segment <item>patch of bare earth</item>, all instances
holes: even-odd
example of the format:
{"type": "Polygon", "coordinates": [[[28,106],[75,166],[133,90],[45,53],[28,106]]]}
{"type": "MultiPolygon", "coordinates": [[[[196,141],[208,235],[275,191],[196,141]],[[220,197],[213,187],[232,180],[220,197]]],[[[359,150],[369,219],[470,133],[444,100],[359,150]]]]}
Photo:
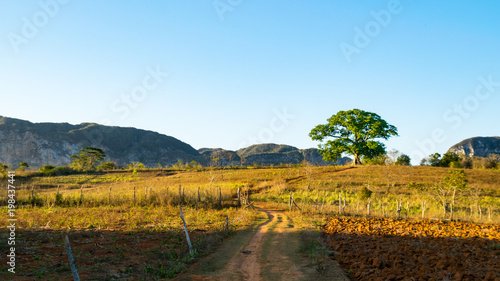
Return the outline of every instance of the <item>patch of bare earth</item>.
{"type": "Polygon", "coordinates": [[[280,210],[260,210],[267,215],[267,220],[259,225],[251,234],[247,233],[236,234],[233,238],[233,244],[201,261],[201,266],[196,266],[185,274],[178,276],[175,280],[252,280],[256,281],[265,280],[348,280],[343,274],[337,264],[333,262],[328,264],[329,270],[320,273],[317,265],[313,264],[300,252],[301,242],[301,233],[293,224],[292,220],[280,210]]]}

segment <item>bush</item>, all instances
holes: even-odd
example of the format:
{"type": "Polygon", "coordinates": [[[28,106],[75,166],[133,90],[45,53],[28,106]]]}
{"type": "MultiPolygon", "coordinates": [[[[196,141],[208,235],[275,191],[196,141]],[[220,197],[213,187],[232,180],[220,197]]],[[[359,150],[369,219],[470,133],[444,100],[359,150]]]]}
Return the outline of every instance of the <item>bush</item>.
{"type": "Polygon", "coordinates": [[[40,168],[40,172],[44,175],[48,176],[52,176],[57,175],[57,176],[62,175],[67,175],[74,174],[76,171],[71,168],[67,166],[61,166],[57,167],[50,165],[45,165],[40,168]]]}
{"type": "Polygon", "coordinates": [[[366,164],[371,165],[385,165],[388,159],[387,155],[385,154],[381,154],[383,155],[375,156],[377,157],[367,158],[368,157],[363,158],[363,162],[366,164]]]}
{"type": "Polygon", "coordinates": [[[363,200],[368,200],[371,196],[373,192],[373,191],[370,190],[366,187],[362,187],[364,188],[360,190],[358,194],[359,199],[365,201],[363,200]]]}
{"type": "Polygon", "coordinates": [[[410,166],[411,159],[408,155],[402,154],[397,158],[396,165],[406,166],[410,166]]]}
{"type": "Polygon", "coordinates": [[[112,170],[116,169],[116,163],[112,161],[101,162],[97,167],[97,170],[103,171],[104,170],[112,170]]]}

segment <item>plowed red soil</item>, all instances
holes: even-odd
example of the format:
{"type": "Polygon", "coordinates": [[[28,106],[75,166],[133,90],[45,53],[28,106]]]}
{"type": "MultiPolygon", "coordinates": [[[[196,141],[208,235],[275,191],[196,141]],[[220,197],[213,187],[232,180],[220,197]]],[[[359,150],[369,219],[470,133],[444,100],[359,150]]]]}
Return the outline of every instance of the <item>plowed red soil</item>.
{"type": "Polygon", "coordinates": [[[333,258],[339,262],[351,280],[500,280],[500,225],[483,225],[459,222],[425,221],[414,221],[372,218],[331,218],[324,227],[325,233],[325,240],[334,252],[333,258]]]}

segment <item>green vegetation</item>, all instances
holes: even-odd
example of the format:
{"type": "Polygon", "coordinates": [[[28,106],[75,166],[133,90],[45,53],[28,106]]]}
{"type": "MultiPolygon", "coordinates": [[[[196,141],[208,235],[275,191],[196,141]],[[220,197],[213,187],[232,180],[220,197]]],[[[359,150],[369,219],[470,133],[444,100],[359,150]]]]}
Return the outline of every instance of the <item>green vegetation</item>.
{"type": "Polygon", "coordinates": [[[335,161],[345,153],[354,156],[353,163],[356,165],[361,164],[361,157],[372,158],[385,154],[385,145],[374,139],[386,139],[398,135],[396,127],[388,123],[377,114],[357,109],[346,111],[340,111],[328,119],[328,123],[319,125],[312,129],[309,135],[313,140],[322,142],[326,140],[326,142],[319,145],[320,151],[325,161],[335,161]],[[332,138],[333,140],[326,139],[332,138]]]}
{"type": "Polygon", "coordinates": [[[86,171],[89,170],[95,170],[97,165],[104,159],[106,155],[101,149],[93,147],[85,147],[80,150],[78,154],[71,156],[72,161],[71,165],[74,169],[86,171]]]}

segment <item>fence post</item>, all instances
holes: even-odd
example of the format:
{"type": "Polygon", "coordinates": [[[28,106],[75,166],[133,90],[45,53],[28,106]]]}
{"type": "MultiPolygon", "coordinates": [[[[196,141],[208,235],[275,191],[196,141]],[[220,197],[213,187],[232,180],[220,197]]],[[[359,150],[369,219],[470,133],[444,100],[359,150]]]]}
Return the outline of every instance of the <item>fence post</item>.
{"type": "MultiPolygon", "coordinates": [[[[81,185],[80,201],[80,204],[83,204],[83,185],[81,185]]],[[[32,189],[32,199],[33,197],[33,187],[32,189]]]]}
{"type": "Polygon", "coordinates": [[[226,217],[226,231],[229,231],[229,222],[227,214],[226,217]]]}
{"type": "Polygon", "coordinates": [[[426,202],[427,201],[423,201],[422,204],[422,219],[426,218],[425,217],[426,202]]]}
{"type": "Polygon", "coordinates": [[[136,203],[136,188],[134,185],[133,190],[133,204],[135,207],[136,203]]]}
{"type": "Polygon", "coordinates": [[[108,201],[108,205],[111,205],[111,196],[112,188],[110,185],[109,190],[108,201]]]}
{"type": "Polygon", "coordinates": [[[402,200],[400,201],[396,200],[397,205],[396,212],[398,216],[398,219],[402,218],[400,216],[401,210],[401,206],[402,200]]]}
{"type": "Polygon", "coordinates": [[[223,207],[222,206],[222,198],[221,189],[219,186],[219,206],[223,207]]]}
{"type": "Polygon", "coordinates": [[[147,190],[148,192],[147,186],[145,186],[145,202],[147,199],[147,190]]]}
{"type": "Polygon", "coordinates": [[[370,216],[370,212],[371,202],[371,198],[368,199],[367,210],[367,215],[370,216]]]}
{"type": "Polygon", "coordinates": [[[199,186],[197,192],[198,198],[198,202],[201,202],[200,189],[200,188],[199,186]]]}
{"type": "Polygon", "coordinates": [[[491,221],[491,206],[489,206],[488,209],[488,220],[491,221]]]}
{"type": "Polygon", "coordinates": [[[188,244],[190,251],[191,258],[194,258],[194,254],[192,246],[187,229],[186,223],[184,218],[183,215],[182,207],[180,207],[180,216],[183,222],[185,232],[188,243],[188,244]]]}
{"type": "Polygon", "coordinates": [[[237,201],[238,199],[237,204],[237,206],[240,207],[241,205],[241,200],[240,187],[238,187],[237,196],[237,201]]]}
{"type": "Polygon", "coordinates": [[[80,279],[76,268],[75,263],[72,252],[68,236],[66,234],[65,236],[65,248],[68,256],[70,268],[71,268],[72,274],[75,281],[80,281],[80,279]]]}
{"type": "Polygon", "coordinates": [[[339,195],[339,215],[342,214],[342,196],[340,192],[339,195]]]}

